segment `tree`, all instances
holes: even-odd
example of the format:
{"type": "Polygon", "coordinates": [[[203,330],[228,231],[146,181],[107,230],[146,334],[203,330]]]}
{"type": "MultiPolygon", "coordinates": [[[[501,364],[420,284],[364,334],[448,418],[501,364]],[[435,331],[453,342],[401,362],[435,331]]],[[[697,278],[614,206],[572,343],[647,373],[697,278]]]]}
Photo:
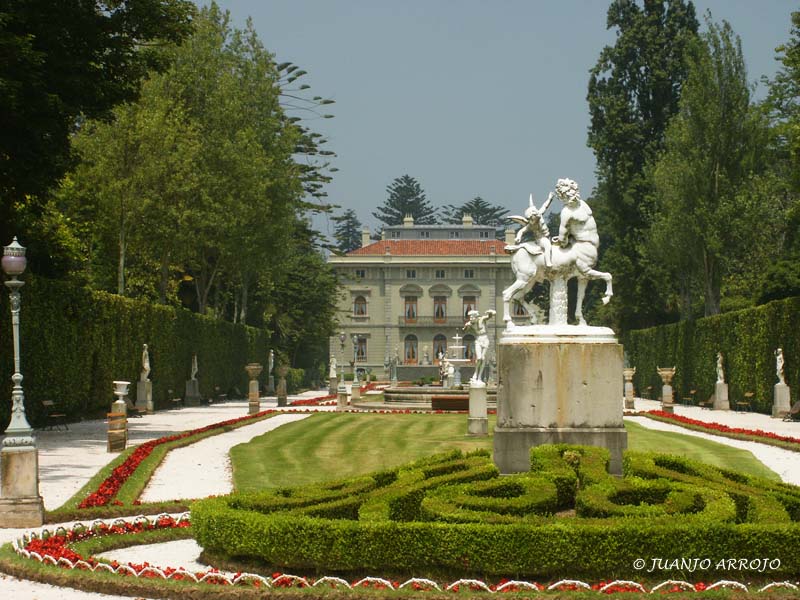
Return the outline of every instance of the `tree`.
{"type": "Polygon", "coordinates": [[[445,206],[443,210],[444,214],[443,221],[449,224],[461,224],[464,215],[467,214],[471,215],[475,224],[491,226],[498,228],[505,224],[504,216],[508,213],[508,209],[503,208],[502,206],[490,204],[478,196],[460,206],[450,205],[445,206]]]}
{"type": "Polygon", "coordinates": [[[608,10],[607,27],[618,29],[615,45],[604,48],[590,75],[587,97],[591,120],[588,141],[596,156],[598,184],[592,205],[602,238],[600,264],[615,275],[616,299],[606,307],[608,316],[623,330],[651,325],[666,318],[654,296],[659,289],[642,260],[641,246],[647,235],[653,196],[643,169],[663,147],[664,131],[671,117],[677,112],[682,83],[686,76],[685,54],[688,44],[696,38],[698,26],[693,3],[683,0],[644,0],[642,8],[633,0],[614,0],[608,10]]]}
{"type": "Polygon", "coordinates": [[[362,225],[353,209],[348,209],[342,215],[331,218],[337,224],[333,235],[337,243],[336,247],[343,252],[349,252],[361,247],[361,235],[362,225]]]}
{"type": "Polygon", "coordinates": [[[656,215],[652,229],[657,235],[652,254],[656,261],[671,266],[672,275],[686,279],[693,278],[701,283],[704,300],[704,312],[707,316],[719,313],[723,278],[738,256],[751,262],[765,234],[754,226],[760,222],[759,214],[776,212],[768,194],[758,195],[751,182],[762,170],[767,128],[761,112],[752,106],[740,41],[725,21],[720,28],[708,18],[708,31],[699,41],[692,44],[688,53],[688,76],[684,84],[678,113],[669,124],[666,135],[666,150],[656,163],[653,174],[657,201],[656,215]]]}
{"type": "Polygon", "coordinates": [[[107,118],[113,106],[136,97],[141,80],[150,69],[164,68],[158,46],[163,43],[177,43],[189,35],[194,6],[189,0],[140,0],[65,2],[46,0],[5,0],[0,11],[0,239],[8,239],[17,226],[14,206],[33,205],[34,212],[45,200],[44,195],[63,175],[70,163],[70,136],[82,118],[107,118]]]}
{"type": "Polygon", "coordinates": [[[437,224],[438,220],[435,215],[436,209],[427,202],[425,194],[420,185],[416,180],[407,174],[395,179],[387,188],[388,196],[383,205],[373,212],[373,216],[385,225],[390,226],[402,225],[404,217],[408,215],[412,216],[415,224],[437,224]]]}

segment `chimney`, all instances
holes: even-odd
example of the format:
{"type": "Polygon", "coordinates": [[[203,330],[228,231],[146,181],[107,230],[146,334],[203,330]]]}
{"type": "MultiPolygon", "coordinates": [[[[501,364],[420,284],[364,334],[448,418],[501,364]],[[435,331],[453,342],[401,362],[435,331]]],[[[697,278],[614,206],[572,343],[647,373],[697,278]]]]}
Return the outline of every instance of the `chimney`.
{"type": "Polygon", "coordinates": [[[473,219],[471,215],[472,214],[464,213],[462,216],[462,224],[465,229],[472,228],[473,226],[473,219]]]}
{"type": "Polygon", "coordinates": [[[516,235],[515,231],[511,228],[507,228],[505,231],[505,241],[506,245],[514,244],[515,242],[515,235],[516,235]]]}
{"type": "Polygon", "coordinates": [[[364,226],[361,233],[361,246],[364,247],[370,245],[371,241],[370,236],[370,231],[368,227],[364,226]]]}
{"type": "Polygon", "coordinates": [[[403,227],[409,228],[414,226],[414,220],[411,214],[406,214],[403,220],[403,227]]]}

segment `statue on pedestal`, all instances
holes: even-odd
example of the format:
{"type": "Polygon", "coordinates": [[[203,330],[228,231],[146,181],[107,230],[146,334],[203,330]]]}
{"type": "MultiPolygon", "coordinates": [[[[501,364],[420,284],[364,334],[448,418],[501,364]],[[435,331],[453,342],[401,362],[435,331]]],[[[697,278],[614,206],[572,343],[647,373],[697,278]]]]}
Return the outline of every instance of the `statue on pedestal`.
{"type": "Polygon", "coordinates": [[[190,379],[192,380],[197,380],[198,366],[197,356],[195,352],[192,356],[191,372],[190,379]]]}
{"type": "Polygon", "coordinates": [[[332,356],[330,359],[329,366],[329,378],[332,379],[336,379],[337,377],[337,363],[336,358],[332,356]]]}
{"type": "Polygon", "coordinates": [[[721,352],[718,352],[717,355],[716,365],[717,383],[725,383],[725,378],[723,364],[723,356],[721,352]]]}
{"type": "Polygon", "coordinates": [[[143,344],[142,359],[142,367],[140,375],[140,381],[146,381],[148,380],[151,369],[149,357],[148,346],[147,344],[143,344]]]}
{"type": "Polygon", "coordinates": [[[593,269],[597,261],[599,239],[596,224],[590,207],[581,199],[577,182],[569,179],[558,179],[554,195],[550,193],[546,202],[539,208],[534,207],[532,195],[524,216],[513,216],[508,218],[522,225],[515,238],[515,244],[507,245],[505,250],[512,255],[511,265],[516,281],[503,291],[504,320],[508,329],[513,328],[510,307],[511,300],[517,301],[527,308],[532,325],[535,321],[535,308],[525,301],[524,297],[536,283],[548,280],[550,284],[550,299],[549,324],[567,324],[567,280],[577,276],[578,286],[575,315],[580,325],[586,325],[582,311],[583,300],[588,279],[603,279],[606,283],[606,288],[602,301],[607,304],[613,294],[611,274],[593,269]],[[544,221],[544,214],[554,197],[558,198],[563,204],[558,235],[547,241],[549,231],[544,221]],[[525,234],[529,234],[532,239],[527,242],[523,241],[525,234]]]}
{"type": "Polygon", "coordinates": [[[495,316],[496,312],[493,310],[488,310],[482,317],[477,310],[471,310],[468,314],[469,320],[464,324],[463,331],[475,334],[476,338],[475,344],[476,362],[475,370],[470,381],[473,383],[481,382],[485,364],[487,351],[490,344],[490,340],[487,332],[486,321],[495,316]]]}

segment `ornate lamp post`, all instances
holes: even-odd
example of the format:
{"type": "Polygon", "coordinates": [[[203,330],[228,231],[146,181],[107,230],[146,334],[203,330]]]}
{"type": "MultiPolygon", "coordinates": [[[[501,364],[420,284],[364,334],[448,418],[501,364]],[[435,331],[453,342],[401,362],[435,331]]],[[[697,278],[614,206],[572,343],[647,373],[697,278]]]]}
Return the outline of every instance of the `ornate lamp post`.
{"type": "Polygon", "coordinates": [[[0,463],[0,487],[3,493],[0,499],[0,526],[9,527],[39,526],[43,523],[44,512],[43,501],[39,494],[38,455],[34,436],[25,414],[20,357],[19,331],[21,299],[19,289],[25,284],[17,278],[26,270],[25,248],[20,245],[15,237],[10,245],[4,247],[2,268],[8,277],[5,284],[10,290],[10,301],[12,320],[14,365],[11,420],[2,444],[0,463]]]}
{"type": "Polygon", "coordinates": [[[339,382],[337,390],[337,410],[345,410],[347,403],[347,393],[344,378],[344,348],[347,337],[345,333],[341,332],[338,337],[340,342],[340,352],[341,360],[338,366],[339,370],[339,382]]]}
{"type": "Polygon", "coordinates": [[[357,366],[356,368],[358,353],[358,344],[359,340],[358,335],[354,334],[352,337],[353,349],[353,381],[351,389],[351,400],[360,400],[360,386],[358,377],[357,366]]]}

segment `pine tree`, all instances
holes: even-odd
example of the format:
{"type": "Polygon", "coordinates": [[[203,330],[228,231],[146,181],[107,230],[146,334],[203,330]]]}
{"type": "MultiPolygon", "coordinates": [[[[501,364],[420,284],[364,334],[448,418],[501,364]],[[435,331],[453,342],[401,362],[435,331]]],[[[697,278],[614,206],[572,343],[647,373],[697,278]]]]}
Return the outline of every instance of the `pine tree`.
{"type": "Polygon", "coordinates": [[[493,205],[485,201],[479,196],[478,196],[460,206],[450,205],[445,206],[443,210],[444,215],[443,222],[450,224],[461,224],[464,215],[468,213],[472,217],[474,224],[479,225],[501,227],[505,221],[504,217],[508,212],[508,210],[498,205],[493,205]]]}
{"type": "Polygon", "coordinates": [[[373,212],[373,216],[387,226],[402,225],[404,217],[408,214],[412,216],[415,224],[437,224],[438,220],[435,215],[436,209],[427,202],[425,194],[420,185],[414,178],[408,175],[404,175],[395,179],[387,188],[388,196],[383,205],[373,212]]]}
{"type": "Polygon", "coordinates": [[[336,224],[334,238],[337,243],[335,247],[344,252],[349,252],[358,248],[361,246],[361,233],[362,225],[353,209],[348,209],[342,215],[331,218],[336,224]]]}

